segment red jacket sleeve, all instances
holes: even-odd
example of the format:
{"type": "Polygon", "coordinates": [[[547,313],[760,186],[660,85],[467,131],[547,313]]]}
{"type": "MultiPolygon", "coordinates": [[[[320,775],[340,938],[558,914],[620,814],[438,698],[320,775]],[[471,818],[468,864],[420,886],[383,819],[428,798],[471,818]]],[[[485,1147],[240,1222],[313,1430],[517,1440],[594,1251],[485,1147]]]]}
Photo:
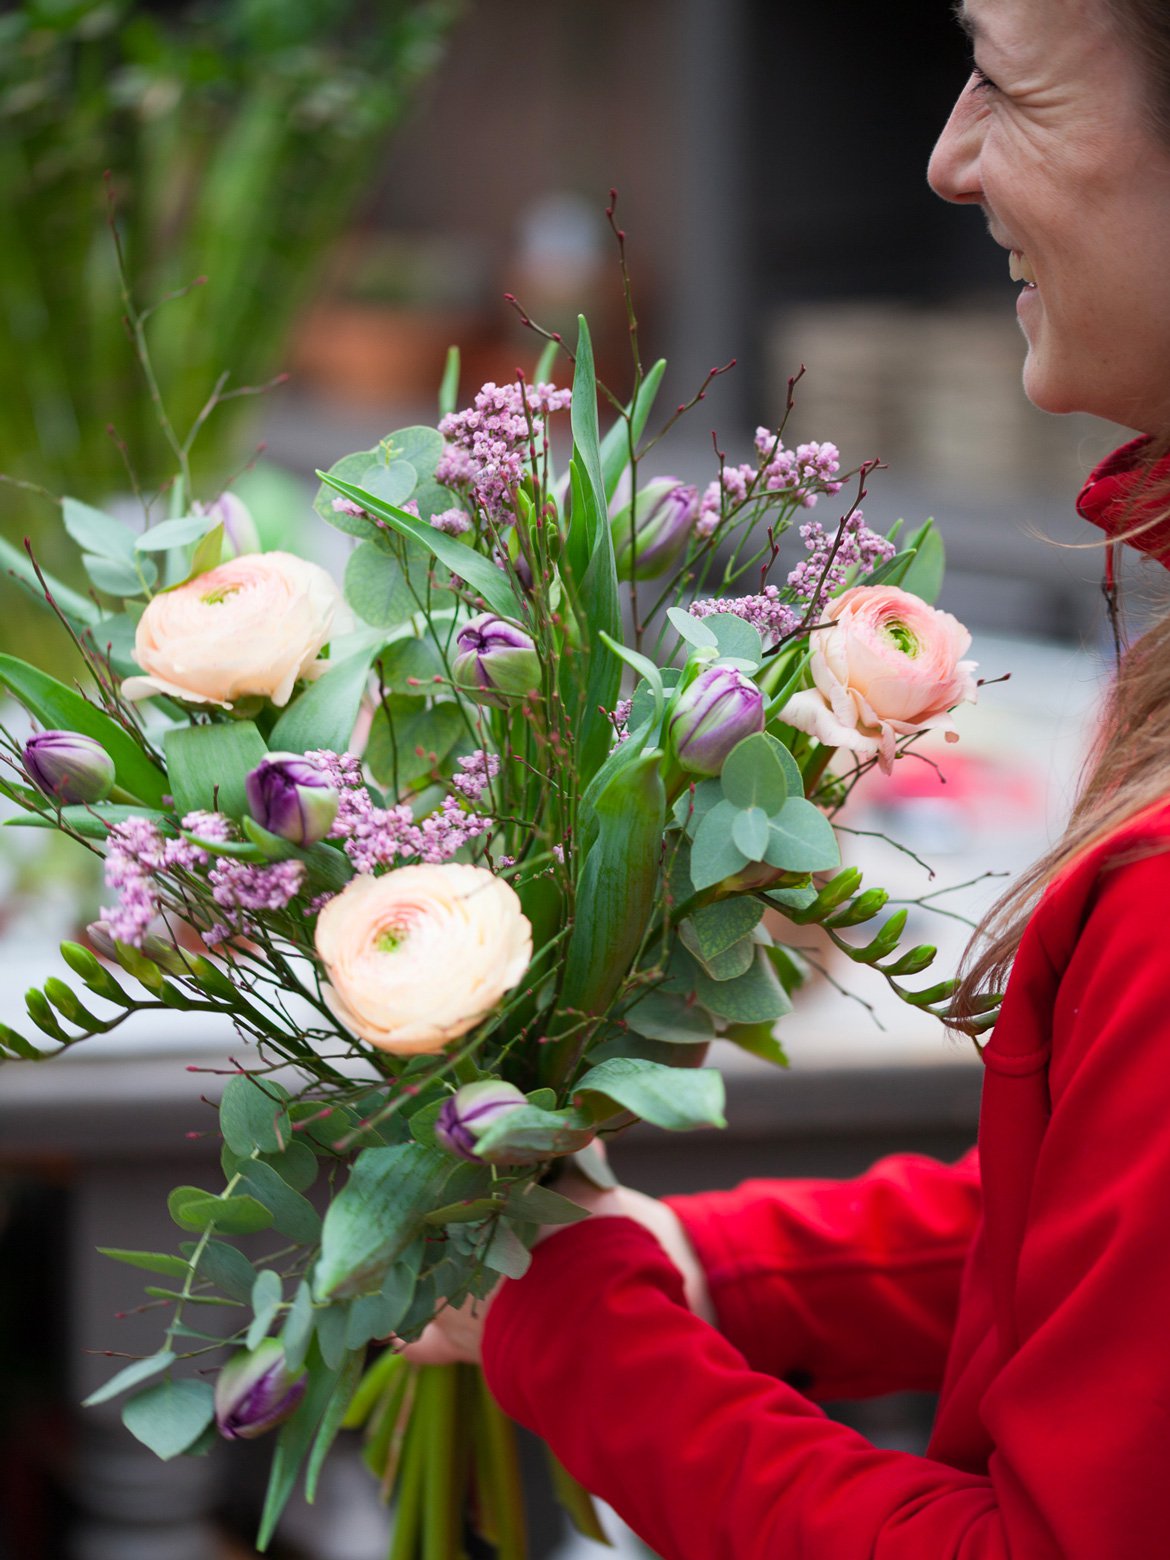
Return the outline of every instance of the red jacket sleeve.
{"type": "Polygon", "coordinates": [[[731,1341],[684,1310],[679,1278],[649,1234],[627,1220],[597,1220],[558,1234],[538,1249],[529,1276],[506,1285],[487,1316],[484,1356],[489,1383],[506,1410],[544,1436],[575,1476],[611,1503],[665,1560],[874,1560],[1148,1560],[1166,1545],[1165,1465],[1170,1446],[1170,1350],[1166,1346],[1166,1297],[1170,1292],[1170,1005],[1167,1001],[1166,905],[1170,900],[1170,856],[1160,855],[1107,874],[1064,975],[1057,1002],[1051,1116],[1037,1162],[1014,1293],[1015,1347],[984,1395],[980,1411],[995,1445],[986,1472],[965,1472],[935,1460],[875,1449],[852,1430],[828,1420],[790,1386],[752,1370],[731,1341]]]}
{"type": "Polygon", "coordinates": [[[704,1268],[721,1330],[755,1369],[787,1379],[814,1398],[859,1398],[897,1390],[938,1390],[958,1304],[960,1278],[981,1209],[977,1157],[974,1150],[953,1167],[915,1155],[890,1157],[853,1181],[751,1181],[732,1191],[668,1199],[681,1218],[704,1268]]]}

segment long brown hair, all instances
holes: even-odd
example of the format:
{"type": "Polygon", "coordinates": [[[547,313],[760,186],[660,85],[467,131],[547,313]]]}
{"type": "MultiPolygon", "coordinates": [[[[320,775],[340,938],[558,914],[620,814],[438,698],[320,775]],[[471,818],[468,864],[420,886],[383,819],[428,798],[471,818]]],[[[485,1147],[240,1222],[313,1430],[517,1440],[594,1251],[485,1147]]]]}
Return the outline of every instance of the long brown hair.
{"type": "MultiPolygon", "coordinates": [[[[965,955],[951,1013],[959,1025],[974,1016],[979,993],[1002,988],[1029,918],[1042,892],[1071,863],[1139,813],[1163,799],[1170,790],[1170,616],[1165,616],[1126,651],[1110,694],[1065,834],[991,909],[977,929],[965,955]]],[[[1104,0],[1108,10],[1142,64],[1148,85],[1147,108],[1151,128],[1159,139],[1170,146],[1170,7],[1165,0],[1104,0]]],[[[1170,482],[1155,488],[1143,483],[1141,496],[1143,519],[1136,521],[1128,534],[1138,534],[1152,523],[1149,505],[1156,500],[1163,514],[1170,514],[1170,482]]],[[[1149,454],[1150,471],[1170,448],[1170,438],[1152,444],[1149,454]]]]}

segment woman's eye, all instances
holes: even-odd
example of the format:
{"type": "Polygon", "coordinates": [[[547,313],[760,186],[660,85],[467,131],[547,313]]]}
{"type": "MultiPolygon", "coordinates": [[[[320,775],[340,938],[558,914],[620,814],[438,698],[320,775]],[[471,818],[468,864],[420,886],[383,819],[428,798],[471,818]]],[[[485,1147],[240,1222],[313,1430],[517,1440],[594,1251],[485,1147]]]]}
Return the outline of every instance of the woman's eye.
{"type": "Polygon", "coordinates": [[[995,82],[972,60],[970,68],[973,78],[970,88],[971,92],[989,92],[997,90],[995,82]]]}

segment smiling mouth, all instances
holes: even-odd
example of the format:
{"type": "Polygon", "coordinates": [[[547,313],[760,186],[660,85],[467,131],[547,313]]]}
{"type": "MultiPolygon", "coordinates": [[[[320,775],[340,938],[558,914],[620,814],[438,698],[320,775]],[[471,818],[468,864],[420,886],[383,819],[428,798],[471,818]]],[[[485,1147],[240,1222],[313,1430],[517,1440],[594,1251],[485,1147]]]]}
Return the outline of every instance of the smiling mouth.
{"type": "Polygon", "coordinates": [[[1035,274],[1027,257],[1021,251],[1011,250],[1009,256],[1009,273],[1013,281],[1024,283],[1028,287],[1033,288],[1037,286],[1035,274]]]}

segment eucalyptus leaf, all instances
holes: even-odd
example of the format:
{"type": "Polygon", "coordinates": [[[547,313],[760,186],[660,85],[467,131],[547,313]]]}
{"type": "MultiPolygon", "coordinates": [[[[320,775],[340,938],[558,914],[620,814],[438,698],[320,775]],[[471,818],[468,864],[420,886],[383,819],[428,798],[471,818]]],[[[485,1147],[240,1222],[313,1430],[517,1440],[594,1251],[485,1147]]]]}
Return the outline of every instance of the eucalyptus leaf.
{"type": "MultiPolygon", "coordinates": [[[[204,1244],[199,1260],[198,1275],[207,1279],[231,1298],[249,1304],[257,1273],[256,1268],[238,1249],[224,1242],[212,1240],[204,1244]]],[[[184,1243],[182,1249],[189,1259],[196,1249],[194,1243],[184,1243]]]]}
{"type": "Polygon", "coordinates": [[[701,1044],[709,1042],[715,1037],[709,1016],[700,1008],[679,994],[654,990],[642,997],[623,1012],[622,1017],[632,1031],[644,1037],[673,1044],[701,1044]]]}
{"type": "MultiPolygon", "coordinates": [[[[790,796],[790,790],[781,761],[775,753],[767,734],[756,733],[740,741],[725,760],[720,778],[724,797],[740,809],[761,808],[766,815],[776,814],[790,796]]],[[[797,794],[803,795],[803,786],[797,794]]]]}
{"type": "Polygon", "coordinates": [[[392,432],[383,443],[387,458],[392,463],[400,461],[409,462],[419,475],[431,476],[443,454],[445,439],[437,429],[426,425],[414,425],[392,432]]]}
{"type": "Polygon", "coordinates": [[[211,1422],[214,1412],[213,1388],[206,1381],[183,1380],[159,1383],[128,1401],[122,1410],[122,1420],[128,1430],[162,1460],[166,1461],[187,1450],[211,1422]]]}
{"type": "Polygon", "coordinates": [[[736,615],[728,613],[715,613],[703,620],[712,632],[718,646],[720,658],[734,660],[745,664],[742,669],[753,671],[759,668],[763,659],[763,643],[758,630],[752,625],[736,615]]]}
{"type": "Polygon", "coordinates": [[[106,1248],[98,1247],[98,1253],[111,1259],[136,1268],[173,1277],[184,1277],[188,1269],[188,1262],[183,1258],[173,1254],[148,1252],[118,1248],[106,1248]]]}
{"type": "Polygon", "coordinates": [[[409,1246],[429,1209],[437,1204],[440,1193],[455,1166],[449,1156],[414,1143],[399,1146],[367,1149],[358,1154],[346,1185],[332,1202],[325,1217],[314,1279],[315,1292],[320,1299],[332,1299],[378,1290],[391,1263],[409,1246]]]}
{"type": "Polygon", "coordinates": [[[599,1064],[584,1075],[574,1087],[574,1097],[597,1093],[652,1124],[670,1130],[683,1130],[703,1126],[724,1127],[725,1090],[722,1077],[715,1068],[680,1069],[631,1058],[614,1058],[599,1064]]]}
{"type": "Polygon", "coordinates": [[[96,1406],[158,1374],[174,1363],[176,1357],[172,1351],[164,1350],[158,1354],[136,1361],[120,1370],[110,1379],[83,1400],[82,1407],[96,1406]]]}
{"type": "Polygon", "coordinates": [[[668,620],[682,639],[694,647],[705,649],[718,648],[718,640],[715,633],[706,620],[698,618],[688,611],[679,607],[670,607],[666,615],[668,620]]]}
{"type": "Polygon", "coordinates": [[[410,619],[418,606],[399,558],[386,552],[373,542],[362,541],[352,553],[347,563],[344,580],[345,598],[358,616],[371,625],[382,628],[394,627],[410,619]]]}
{"type": "Polygon", "coordinates": [[[304,1245],[314,1245],[321,1233],[321,1218],[308,1200],[300,1193],[287,1184],[271,1166],[259,1160],[253,1160],[241,1171],[243,1188],[271,1213],[271,1222],[279,1232],[304,1245]]]}
{"type": "Polygon", "coordinates": [[[691,877],[695,891],[702,891],[742,871],[749,859],[734,841],[734,826],[740,810],[732,803],[723,799],[708,811],[694,831],[690,862],[691,877]]]}
{"type": "Polygon", "coordinates": [[[134,550],[139,553],[163,552],[173,547],[184,546],[202,538],[220,523],[212,515],[195,515],[163,521],[142,533],[135,539],[134,550]]]}
{"type": "Polygon", "coordinates": [[[285,1357],[286,1368],[291,1372],[297,1372],[303,1364],[313,1333],[314,1312],[310,1284],[305,1280],[301,1280],[297,1287],[293,1300],[288,1310],[280,1336],[280,1341],[285,1357]]]}
{"type": "Polygon", "coordinates": [[[418,474],[413,464],[405,460],[397,460],[387,464],[372,464],[365,469],[358,480],[363,489],[390,505],[400,506],[409,499],[416,485],[418,474]]]}
{"type": "Polygon", "coordinates": [[[413,785],[446,759],[460,737],[466,733],[466,721],[459,705],[451,701],[439,702],[428,708],[417,709],[418,700],[412,700],[409,712],[399,706],[390,711],[380,707],[372,723],[365,756],[371,772],[379,784],[403,788],[413,785]]]}
{"type": "Polygon", "coordinates": [[[749,861],[758,862],[762,860],[770,842],[770,824],[767,812],[761,806],[752,806],[738,810],[732,824],[732,838],[735,845],[749,861]]]}
{"type": "Polygon", "coordinates": [[[254,1150],[278,1154],[292,1142],[292,1130],[288,1112],[288,1091],[276,1080],[243,1074],[229,1079],[221,1097],[219,1112],[220,1129],[228,1146],[239,1155],[248,1155],[254,1150]]]}
{"type": "Polygon", "coordinates": [[[680,925],[680,935],[685,946],[702,962],[715,959],[753,932],[764,914],[764,907],[752,898],[738,897],[726,899],[698,909],[680,925]]]}
{"type": "Polygon", "coordinates": [[[766,950],[757,947],[752,961],[746,972],[734,979],[719,981],[713,979],[704,972],[699,975],[696,988],[699,1001],[711,1012],[719,1017],[736,1023],[749,1024],[772,1022],[791,1011],[792,1004],[766,956],[766,950]]]}
{"type": "Polygon", "coordinates": [[[840,853],[837,838],[831,824],[815,805],[802,798],[790,798],[770,820],[770,838],[764,858],[769,865],[790,872],[812,872],[832,870],[840,864],[840,853]]]}
{"type": "Polygon", "coordinates": [[[270,1227],[273,1221],[270,1211],[252,1196],[217,1196],[194,1187],[175,1188],[168,1198],[168,1208],[174,1221],[184,1228],[199,1231],[212,1227],[223,1233],[246,1234],[270,1227]]]}
{"type": "Polygon", "coordinates": [[[482,1257],[484,1265],[508,1278],[521,1278],[531,1265],[531,1252],[510,1226],[502,1219],[497,1222],[482,1257]]]}
{"type": "Polygon", "coordinates": [[[83,552],[105,559],[127,561],[132,558],[136,538],[133,530],[124,522],[74,498],[65,497],[61,504],[64,527],[67,533],[83,552]]]}
{"type": "Polygon", "coordinates": [[[140,595],[157,583],[157,568],[148,558],[115,559],[87,553],[82,555],[82,562],[88,576],[95,589],[105,594],[123,597],[140,595]]]}

